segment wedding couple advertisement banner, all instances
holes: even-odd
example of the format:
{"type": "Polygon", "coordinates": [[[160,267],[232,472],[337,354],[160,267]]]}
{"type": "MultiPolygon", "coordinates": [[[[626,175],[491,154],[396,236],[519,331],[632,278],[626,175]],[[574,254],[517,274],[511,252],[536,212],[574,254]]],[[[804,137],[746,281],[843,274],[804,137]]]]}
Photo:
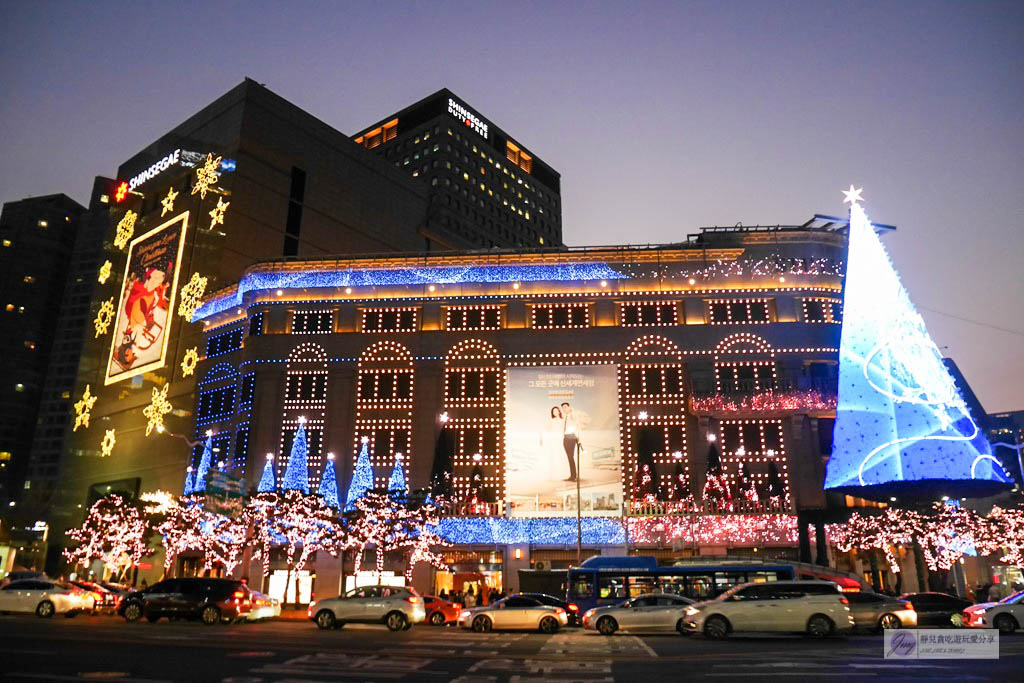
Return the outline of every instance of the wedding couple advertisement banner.
{"type": "Polygon", "coordinates": [[[563,516],[576,514],[578,479],[580,508],[583,515],[602,516],[619,514],[622,502],[621,459],[619,440],[617,369],[614,365],[593,366],[553,366],[509,368],[507,372],[506,431],[506,494],[513,516],[563,516]]]}

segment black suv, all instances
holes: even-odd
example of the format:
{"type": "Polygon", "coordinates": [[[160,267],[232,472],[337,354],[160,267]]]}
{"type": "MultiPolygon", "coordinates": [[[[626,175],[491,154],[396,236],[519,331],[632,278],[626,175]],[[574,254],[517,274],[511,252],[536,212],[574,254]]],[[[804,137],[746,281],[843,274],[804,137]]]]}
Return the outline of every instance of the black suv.
{"type": "Polygon", "coordinates": [[[161,581],[143,590],[129,593],[123,597],[116,611],[128,622],[134,622],[144,617],[152,623],[163,617],[174,619],[200,619],[206,625],[242,620],[247,617],[252,607],[251,593],[240,580],[204,578],[180,578],[161,581]]]}

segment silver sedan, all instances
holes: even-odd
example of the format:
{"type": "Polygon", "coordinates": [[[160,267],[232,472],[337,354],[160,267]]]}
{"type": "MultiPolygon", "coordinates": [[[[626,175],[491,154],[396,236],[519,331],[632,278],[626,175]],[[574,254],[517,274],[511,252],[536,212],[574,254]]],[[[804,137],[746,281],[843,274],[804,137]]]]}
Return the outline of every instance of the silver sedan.
{"type": "Polygon", "coordinates": [[[463,610],[459,618],[459,625],[464,628],[470,628],[477,632],[488,632],[494,629],[537,629],[545,633],[554,633],[568,624],[568,617],[564,609],[560,607],[545,605],[533,598],[521,595],[511,595],[490,605],[463,610]]]}
{"type": "Polygon", "coordinates": [[[686,608],[695,601],[679,595],[662,593],[652,593],[641,595],[617,605],[595,608],[587,611],[583,616],[583,627],[596,630],[604,635],[611,635],[620,629],[631,631],[669,631],[676,630],[683,633],[682,620],[686,608]]]}

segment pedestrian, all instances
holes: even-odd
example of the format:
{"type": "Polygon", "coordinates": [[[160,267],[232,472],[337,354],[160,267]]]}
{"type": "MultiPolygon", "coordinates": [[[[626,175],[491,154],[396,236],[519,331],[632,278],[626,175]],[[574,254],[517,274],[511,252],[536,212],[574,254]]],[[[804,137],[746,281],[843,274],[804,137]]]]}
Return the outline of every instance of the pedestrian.
{"type": "Polygon", "coordinates": [[[141,583],[141,589],[144,590],[149,587],[148,586],[148,582],[144,577],[141,583]]]}
{"type": "Polygon", "coordinates": [[[476,606],[476,597],[472,586],[470,586],[465,595],[465,599],[464,603],[466,608],[472,608],[476,606]]]}

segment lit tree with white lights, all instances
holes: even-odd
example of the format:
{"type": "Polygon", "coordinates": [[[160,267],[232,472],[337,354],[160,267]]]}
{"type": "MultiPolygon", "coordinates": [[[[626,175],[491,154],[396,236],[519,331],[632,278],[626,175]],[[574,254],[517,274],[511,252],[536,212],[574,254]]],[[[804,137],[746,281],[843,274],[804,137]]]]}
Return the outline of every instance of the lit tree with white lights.
{"type": "Polygon", "coordinates": [[[80,526],[67,531],[67,536],[79,545],[74,548],[65,549],[63,555],[71,564],[86,567],[94,560],[101,560],[113,576],[121,577],[143,558],[152,553],[148,543],[150,532],[148,524],[136,506],[119,494],[110,494],[94,503],[80,526]]]}
{"type": "Polygon", "coordinates": [[[223,566],[226,575],[230,576],[241,561],[241,556],[247,544],[248,538],[248,526],[244,518],[234,518],[223,515],[211,515],[206,522],[208,526],[203,537],[203,547],[205,562],[204,570],[210,570],[218,563],[223,566]]]}
{"type": "Polygon", "coordinates": [[[154,529],[161,537],[165,553],[164,562],[165,576],[170,573],[177,557],[190,550],[203,550],[205,543],[202,532],[204,517],[203,508],[195,499],[184,497],[164,512],[162,520],[154,525],[154,529]]]}

